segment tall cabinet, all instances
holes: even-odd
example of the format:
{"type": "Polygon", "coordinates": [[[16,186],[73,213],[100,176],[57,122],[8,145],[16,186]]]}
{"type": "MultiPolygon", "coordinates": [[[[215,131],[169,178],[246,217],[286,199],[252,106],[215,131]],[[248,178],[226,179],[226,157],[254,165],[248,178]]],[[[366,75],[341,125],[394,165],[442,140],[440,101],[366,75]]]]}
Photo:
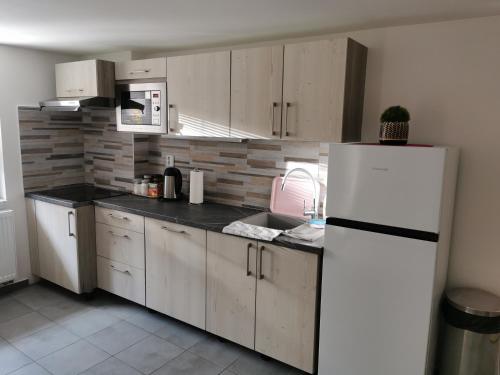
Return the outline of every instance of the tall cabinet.
{"type": "Polygon", "coordinates": [[[223,137],[229,136],[230,96],[230,50],[221,52],[209,53],[171,57],[167,57],[169,120],[168,134],[188,136],[200,136],[223,137]]]}

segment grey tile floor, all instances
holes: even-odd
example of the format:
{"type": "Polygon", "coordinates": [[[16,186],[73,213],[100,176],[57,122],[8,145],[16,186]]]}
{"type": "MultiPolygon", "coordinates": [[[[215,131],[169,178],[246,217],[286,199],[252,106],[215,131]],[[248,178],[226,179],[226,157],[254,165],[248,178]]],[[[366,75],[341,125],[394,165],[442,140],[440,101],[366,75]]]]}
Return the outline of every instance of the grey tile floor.
{"type": "Polygon", "coordinates": [[[218,375],[298,375],[302,372],[269,359],[265,359],[253,352],[217,338],[202,331],[146,309],[105,292],[97,292],[92,299],[86,300],[52,285],[43,282],[0,296],[0,375],[74,375],[78,374],[93,375],[218,375]]]}

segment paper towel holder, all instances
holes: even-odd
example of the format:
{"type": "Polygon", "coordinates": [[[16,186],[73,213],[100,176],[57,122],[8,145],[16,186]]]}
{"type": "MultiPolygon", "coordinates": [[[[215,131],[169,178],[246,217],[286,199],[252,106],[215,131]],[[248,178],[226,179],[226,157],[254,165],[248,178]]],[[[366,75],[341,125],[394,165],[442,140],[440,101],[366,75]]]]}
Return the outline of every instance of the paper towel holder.
{"type": "Polygon", "coordinates": [[[196,168],[190,172],[190,184],[189,203],[196,205],[202,204],[204,200],[203,172],[196,168]]]}

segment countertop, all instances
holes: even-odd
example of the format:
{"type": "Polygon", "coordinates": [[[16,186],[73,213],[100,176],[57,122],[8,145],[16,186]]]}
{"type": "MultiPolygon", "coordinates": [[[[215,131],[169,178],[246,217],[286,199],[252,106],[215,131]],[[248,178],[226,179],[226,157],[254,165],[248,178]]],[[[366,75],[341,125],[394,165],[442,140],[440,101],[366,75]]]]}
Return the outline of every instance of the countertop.
{"type": "MultiPolygon", "coordinates": [[[[99,207],[107,208],[198,228],[220,233],[224,227],[232,222],[263,212],[255,209],[212,203],[204,203],[200,205],[191,205],[186,200],[176,201],[162,201],[111,190],[103,189],[86,184],[70,185],[60,188],[37,192],[25,193],[26,197],[68,207],[75,208],[93,204],[99,207]]],[[[323,255],[323,239],[313,242],[303,241],[284,236],[280,236],[271,241],[260,241],[316,254],[323,255]]]]}

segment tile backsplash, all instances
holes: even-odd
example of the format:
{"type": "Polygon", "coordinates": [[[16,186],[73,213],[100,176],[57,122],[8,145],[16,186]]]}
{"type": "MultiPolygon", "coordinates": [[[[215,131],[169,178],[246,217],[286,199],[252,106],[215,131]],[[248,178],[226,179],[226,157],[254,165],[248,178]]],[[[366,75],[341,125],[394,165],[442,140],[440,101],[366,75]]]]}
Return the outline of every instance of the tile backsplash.
{"type": "Polygon", "coordinates": [[[164,173],[166,155],[174,155],[176,164],[183,174],[183,191],[189,193],[189,172],[196,168],[204,171],[205,200],[240,206],[269,207],[272,179],[295,167],[304,167],[326,184],[328,144],[315,142],[300,142],[273,140],[252,140],[245,143],[176,139],[153,135],[144,135],[116,132],[115,110],[97,110],[89,112],[43,112],[33,108],[19,107],[19,118],[24,185],[26,191],[40,190],[68,184],[86,182],[105,187],[131,191],[134,177],[149,173],[164,173]]]}

